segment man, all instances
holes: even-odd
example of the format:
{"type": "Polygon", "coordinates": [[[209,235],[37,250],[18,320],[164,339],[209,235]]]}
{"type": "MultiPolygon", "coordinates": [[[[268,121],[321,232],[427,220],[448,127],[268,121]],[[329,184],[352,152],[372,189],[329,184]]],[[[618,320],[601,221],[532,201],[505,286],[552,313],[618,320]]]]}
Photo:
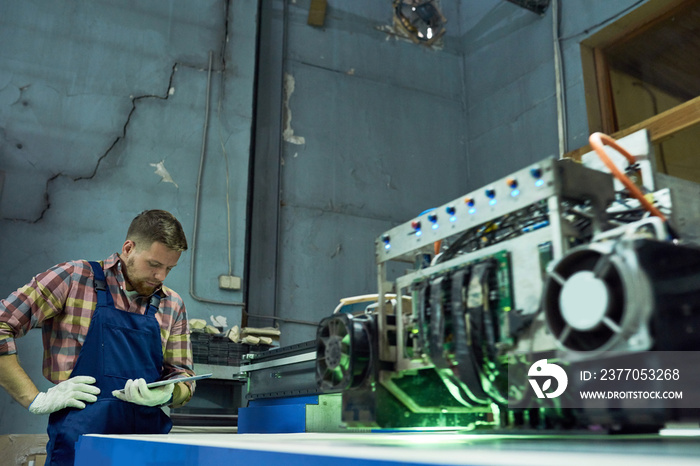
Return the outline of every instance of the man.
{"type": "Polygon", "coordinates": [[[74,447],[80,433],[168,433],[173,425],[160,407],[167,405],[178,407],[190,400],[194,385],[186,381],[148,390],[146,384],[157,380],[192,375],[192,354],[185,308],[180,295],[161,284],[188,246],[179,220],[165,210],[143,211],[132,221],[120,253],[114,254],[101,263],[80,260],[60,264],[37,276],[29,283],[0,302],[0,384],[16,401],[36,414],[49,414],[48,465],[73,465],[74,447]],[[37,327],[42,327],[44,350],[43,375],[57,385],[41,393],[18,363],[14,339],[37,327]]]}

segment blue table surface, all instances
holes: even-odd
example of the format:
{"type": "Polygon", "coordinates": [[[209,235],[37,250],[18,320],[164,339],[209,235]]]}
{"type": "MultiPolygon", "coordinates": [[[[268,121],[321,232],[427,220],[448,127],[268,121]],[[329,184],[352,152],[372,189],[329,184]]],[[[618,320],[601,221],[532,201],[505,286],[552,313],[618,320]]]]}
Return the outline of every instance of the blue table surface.
{"type": "Polygon", "coordinates": [[[555,465],[618,466],[629,463],[642,466],[663,464],[684,465],[700,465],[700,431],[686,429],[676,432],[667,431],[665,435],[640,435],[622,436],[600,435],[506,435],[424,432],[312,434],[180,434],[158,435],[88,435],[81,437],[76,448],[76,466],[143,465],[187,465],[246,464],[263,464],[331,466],[460,465],[555,465]]]}

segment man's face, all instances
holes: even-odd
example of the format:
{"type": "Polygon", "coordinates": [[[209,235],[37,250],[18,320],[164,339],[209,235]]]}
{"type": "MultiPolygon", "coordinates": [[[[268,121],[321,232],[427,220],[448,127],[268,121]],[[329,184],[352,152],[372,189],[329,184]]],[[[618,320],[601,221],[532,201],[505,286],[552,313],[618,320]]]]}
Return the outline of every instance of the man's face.
{"type": "Polygon", "coordinates": [[[177,265],[181,252],[170,249],[163,244],[156,241],[147,248],[141,247],[128,239],[123,246],[121,257],[124,265],[124,273],[127,283],[127,290],[136,290],[140,295],[149,296],[161,285],[170,271],[177,265]]]}

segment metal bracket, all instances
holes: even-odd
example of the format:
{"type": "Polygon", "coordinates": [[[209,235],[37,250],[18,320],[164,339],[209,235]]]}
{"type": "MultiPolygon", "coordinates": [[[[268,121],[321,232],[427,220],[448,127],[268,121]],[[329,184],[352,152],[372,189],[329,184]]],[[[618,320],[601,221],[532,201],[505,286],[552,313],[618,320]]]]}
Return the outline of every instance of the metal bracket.
{"type": "Polygon", "coordinates": [[[301,354],[284,358],[268,361],[257,363],[245,364],[240,367],[240,374],[268,368],[287,365],[314,360],[316,359],[316,351],[313,352],[301,354]]]}

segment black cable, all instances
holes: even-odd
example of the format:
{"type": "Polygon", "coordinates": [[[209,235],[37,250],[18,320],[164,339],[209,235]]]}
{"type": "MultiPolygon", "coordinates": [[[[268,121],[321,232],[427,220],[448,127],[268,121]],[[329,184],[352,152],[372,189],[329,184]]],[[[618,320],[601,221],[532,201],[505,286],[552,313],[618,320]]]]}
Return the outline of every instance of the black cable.
{"type": "Polygon", "coordinates": [[[583,35],[588,35],[591,31],[596,29],[601,26],[605,25],[610,22],[618,18],[639,5],[645,2],[647,0],[638,0],[638,1],[614,15],[578,33],[563,37],[560,37],[559,40],[562,41],[568,40],[583,35]]]}
{"type": "Polygon", "coordinates": [[[548,211],[546,204],[538,203],[529,206],[519,211],[514,212],[477,226],[465,232],[452,243],[442,254],[437,262],[444,262],[460,254],[469,253],[487,246],[511,239],[525,233],[524,229],[542,222],[548,220],[548,211]]]}

